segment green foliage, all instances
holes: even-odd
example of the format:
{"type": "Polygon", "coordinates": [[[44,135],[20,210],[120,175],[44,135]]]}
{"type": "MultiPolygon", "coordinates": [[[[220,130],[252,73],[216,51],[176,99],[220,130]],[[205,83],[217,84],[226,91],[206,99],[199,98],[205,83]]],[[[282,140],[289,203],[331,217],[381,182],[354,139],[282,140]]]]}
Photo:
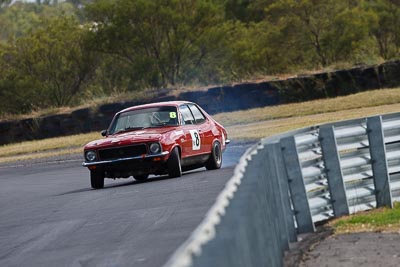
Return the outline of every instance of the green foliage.
{"type": "Polygon", "coordinates": [[[6,112],[24,112],[37,108],[77,104],[87,98],[143,89],[196,84],[213,84],[250,79],[258,76],[333,66],[366,63],[399,58],[400,49],[400,2],[392,0],[362,0],[358,1],[340,0],[335,1],[327,0],[99,0],[87,1],[71,0],[67,1],[45,0],[10,5],[10,0],[1,0],[0,8],[0,101],[7,102],[0,106],[0,114],[6,112]]]}
{"type": "Polygon", "coordinates": [[[9,46],[3,51],[2,56],[4,64],[5,74],[0,85],[0,89],[2,93],[3,103],[8,98],[12,99],[8,110],[12,112],[18,112],[21,106],[30,109],[47,107],[52,106],[64,106],[70,104],[74,97],[83,91],[86,82],[90,79],[94,72],[96,64],[95,55],[85,48],[84,38],[86,30],[79,25],[75,19],[68,17],[62,17],[51,19],[42,19],[38,28],[31,34],[18,38],[13,46],[9,46]]]}
{"type": "MultiPolygon", "coordinates": [[[[357,5],[353,6],[346,0],[331,1],[329,0],[280,0],[270,6],[267,10],[267,17],[270,27],[277,27],[286,34],[282,36],[277,35],[278,41],[284,45],[280,47],[286,50],[293,50],[293,46],[298,48],[297,53],[303,54],[303,58],[299,59],[308,65],[320,66],[326,66],[339,61],[355,60],[364,48],[363,46],[369,42],[368,30],[372,20],[371,14],[357,5]]],[[[295,64],[299,61],[298,55],[290,55],[289,60],[295,64]]]]}
{"type": "Polygon", "coordinates": [[[14,69],[11,63],[13,56],[13,52],[10,48],[0,45],[0,58],[2,59],[0,62],[0,72],[2,75],[0,81],[0,100],[2,104],[0,110],[0,114],[5,113],[21,113],[28,112],[34,108],[34,105],[36,96],[31,86],[34,86],[26,77],[19,75],[18,70],[14,69]]]}
{"type": "Polygon", "coordinates": [[[394,209],[384,208],[366,213],[362,214],[358,214],[348,217],[341,219],[333,223],[333,226],[339,230],[350,228],[352,228],[363,225],[368,225],[369,228],[379,227],[383,226],[392,225],[398,226],[400,221],[400,202],[394,202],[394,209]]]}
{"type": "Polygon", "coordinates": [[[400,36],[400,30],[399,26],[400,22],[400,5],[397,1],[381,0],[375,0],[377,1],[365,2],[365,9],[369,11],[374,17],[374,23],[369,29],[372,36],[375,37],[378,47],[379,54],[382,58],[387,59],[393,58],[399,56],[400,36]]]}
{"type": "Polygon", "coordinates": [[[260,22],[265,18],[265,14],[264,9],[277,1],[269,0],[225,0],[225,6],[226,18],[229,20],[238,20],[242,22],[260,22]]]}
{"type": "Polygon", "coordinates": [[[224,46],[227,51],[222,60],[225,75],[230,75],[230,79],[238,81],[251,77],[255,73],[261,73],[263,74],[270,73],[272,69],[277,69],[276,65],[272,61],[271,54],[274,54],[269,45],[265,45],[270,41],[271,32],[272,28],[265,27],[265,23],[251,23],[247,24],[239,21],[233,21],[225,24],[225,32],[229,33],[224,46]]]}
{"type": "Polygon", "coordinates": [[[130,64],[134,76],[151,86],[163,86],[185,81],[188,75],[201,64],[204,59],[210,52],[212,44],[207,41],[215,26],[219,24],[222,20],[221,8],[209,1],[203,0],[194,1],[190,0],[156,0],[152,1],[140,0],[135,1],[127,0],[110,1],[106,0],[99,0],[87,6],[88,16],[99,24],[94,34],[92,42],[99,51],[116,55],[130,64]]]}
{"type": "Polygon", "coordinates": [[[40,5],[29,3],[24,4],[18,3],[0,10],[0,41],[9,41],[13,42],[16,38],[26,35],[33,31],[40,26],[40,20],[43,18],[56,18],[62,16],[75,16],[76,9],[70,3],[61,3],[56,6],[40,5]]]}

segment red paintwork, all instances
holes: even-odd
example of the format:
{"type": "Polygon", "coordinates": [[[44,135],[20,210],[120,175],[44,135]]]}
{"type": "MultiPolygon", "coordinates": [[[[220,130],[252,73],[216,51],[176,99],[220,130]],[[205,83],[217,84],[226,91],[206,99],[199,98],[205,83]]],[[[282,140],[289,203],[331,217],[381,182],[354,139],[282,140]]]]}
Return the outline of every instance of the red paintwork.
{"type": "MultiPolygon", "coordinates": [[[[206,118],[206,122],[200,124],[172,126],[165,126],[161,128],[152,128],[140,130],[135,130],[107,136],[105,138],[93,141],[84,146],[84,150],[96,150],[106,148],[121,147],[138,143],[147,143],[157,141],[162,145],[162,150],[171,152],[174,147],[179,147],[182,159],[193,156],[211,153],[211,146],[216,139],[221,143],[223,152],[226,147],[225,140],[227,140],[227,133],[223,126],[217,122],[208,114],[202,109],[196,105],[202,112],[206,118]],[[201,150],[192,150],[192,140],[189,130],[200,130],[201,140],[201,150]]],[[[169,102],[165,102],[155,103],[131,107],[123,110],[115,115],[128,111],[161,106],[173,106],[178,107],[183,104],[195,104],[191,102],[181,101],[173,101],[169,102]]],[[[165,161],[169,158],[168,154],[163,160],[165,161]]],[[[181,119],[179,115],[177,119],[181,119]]]]}

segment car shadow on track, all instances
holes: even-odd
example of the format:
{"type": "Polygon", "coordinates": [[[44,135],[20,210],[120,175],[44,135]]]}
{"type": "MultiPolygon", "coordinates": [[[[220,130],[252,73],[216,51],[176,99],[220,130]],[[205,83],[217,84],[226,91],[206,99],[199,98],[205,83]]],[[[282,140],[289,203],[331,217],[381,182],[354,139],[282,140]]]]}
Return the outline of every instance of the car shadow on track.
{"type": "MultiPolygon", "coordinates": [[[[151,177],[143,181],[130,180],[106,185],[101,189],[93,189],[89,187],[87,188],[83,188],[66,192],[60,194],[54,195],[56,196],[60,196],[78,193],[93,191],[100,191],[115,188],[128,186],[133,185],[144,184],[154,182],[162,181],[172,179],[179,179],[184,177],[185,176],[196,173],[205,172],[205,170],[199,169],[200,170],[195,170],[187,172],[182,174],[182,177],[174,178],[170,178],[168,175],[156,176],[151,177]]],[[[133,179],[131,178],[126,178],[129,179],[133,179]]]]}

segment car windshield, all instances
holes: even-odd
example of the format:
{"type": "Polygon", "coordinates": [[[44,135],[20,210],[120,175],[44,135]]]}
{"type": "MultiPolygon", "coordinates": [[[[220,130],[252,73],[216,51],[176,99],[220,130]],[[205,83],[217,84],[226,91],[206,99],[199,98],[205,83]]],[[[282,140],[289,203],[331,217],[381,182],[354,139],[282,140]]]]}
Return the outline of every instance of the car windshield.
{"type": "Polygon", "coordinates": [[[163,107],[148,108],[120,113],[114,121],[112,126],[110,130],[110,134],[133,130],[138,130],[146,128],[157,127],[170,126],[174,126],[178,125],[177,108],[172,106],[161,106],[163,107]]]}

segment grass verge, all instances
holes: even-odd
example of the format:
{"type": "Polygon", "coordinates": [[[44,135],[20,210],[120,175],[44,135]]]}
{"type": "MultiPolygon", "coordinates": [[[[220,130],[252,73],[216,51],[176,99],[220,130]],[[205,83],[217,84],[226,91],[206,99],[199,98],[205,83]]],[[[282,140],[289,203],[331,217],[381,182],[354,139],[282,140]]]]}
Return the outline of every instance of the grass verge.
{"type": "Polygon", "coordinates": [[[400,232],[400,202],[394,202],[394,209],[385,208],[381,208],[344,217],[333,220],[327,224],[333,228],[335,233],[338,234],[344,233],[367,232],[400,232]]]}
{"type": "Polygon", "coordinates": [[[368,91],[347,96],[296,103],[265,107],[233,112],[223,113],[215,115],[214,118],[222,122],[225,126],[270,120],[294,117],[301,117],[311,115],[341,111],[354,110],[361,108],[382,106],[400,103],[400,88],[396,88],[392,89],[383,89],[368,91]]]}
{"type": "MultiPolygon", "coordinates": [[[[324,123],[395,112],[400,110],[400,89],[382,89],[380,90],[370,91],[348,96],[307,102],[252,109],[249,110],[218,114],[213,117],[227,128],[230,140],[251,140],[258,139],[291,130],[324,123]]],[[[82,151],[82,146],[88,142],[101,137],[98,132],[34,141],[32,141],[0,146],[0,163],[29,159],[42,158],[71,153],[77,153],[82,151]]]]}
{"type": "MultiPolygon", "coordinates": [[[[82,153],[82,150],[83,151],[81,147],[75,147],[73,148],[68,148],[56,150],[45,151],[43,152],[29,153],[21,155],[12,156],[0,157],[0,163],[15,162],[30,160],[33,160],[45,158],[54,158],[59,156],[75,154],[82,153]]],[[[82,159],[83,161],[83,157],[82,155],[82,159]]]]}
{"type": "Polygon", "coordinates": [[[29,141],[18,143],[0,146],[0,163],[12,162],[17,161],[52,157],[62,155],[72,154],[82,152],[82,146],[90,141],[101,137],[98,132],[93,132],[91,133],[74,135],[70,136],[61,137],[45,139],[41,140],[29,141]]]}
{"type": "MultiPolygon", "coordinates": [[[[246,123],[225,126],[226,127],[231,139],[259,139],[263,137],[267,137],[284,132],[309,126],[321,124],[330,122],[353,119],[363,117],[374,116],[374,115],[391,113],[400,111],[400,104],[394,104],[390,105],[386,105],[374,107],[351,109],[347,110],[303,116],[296,116],[288,118],[246,123]]],[[[222,124],[224,124],[222,120],[222,124]]]]}

